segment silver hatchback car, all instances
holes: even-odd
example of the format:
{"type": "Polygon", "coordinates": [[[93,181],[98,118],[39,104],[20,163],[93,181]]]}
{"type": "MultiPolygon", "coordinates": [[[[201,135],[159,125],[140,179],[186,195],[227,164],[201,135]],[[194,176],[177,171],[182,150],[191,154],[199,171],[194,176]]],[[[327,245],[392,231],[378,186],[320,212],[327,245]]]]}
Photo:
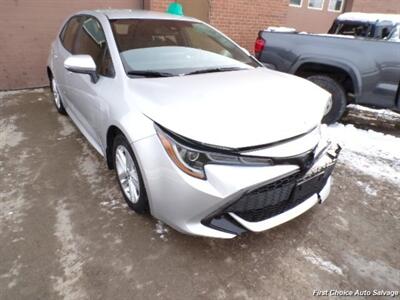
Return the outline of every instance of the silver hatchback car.
{"type": "Polygon", "coordinates": [[[114,169],[125,200],[132,209],[139,213],[149,212],[155,217],[184,233],[219,238],[231,238],[247,231],[263,231],[293,219],[327,198],[330,190],[330,179],[340,147],[320,138],[320,124],[331,98],[330,94],[306,80],[267,69],[246,51],[216,29],[196,19],[154,12],[123,10],[101,10],[79,12],[67,20],[51,47],[47,70],[57,109],[60,113],[67,114],[97,151],[104,157],[110,169],[114,169]]]}

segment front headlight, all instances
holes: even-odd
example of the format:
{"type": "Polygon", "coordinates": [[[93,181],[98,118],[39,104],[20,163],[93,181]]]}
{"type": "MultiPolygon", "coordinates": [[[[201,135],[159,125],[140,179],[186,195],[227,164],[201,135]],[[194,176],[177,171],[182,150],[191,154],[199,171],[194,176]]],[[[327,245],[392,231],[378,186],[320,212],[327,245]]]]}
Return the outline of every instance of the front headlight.
{"type": "Polygon", "coordinates": [[[177,141],[172,135],[165,132],[159,126],[155,125],[157,134],[165,150],[170,158],[180,170],[193,177],[205,180],[206,178],[204,167],[207,164],[241,165],[270,165],[273,163],[271,159],[261,157],[243,156],[239,154],[227,154],[211,151],[206,151],[194,149],[194,147],[189,146],[177,141]]]}

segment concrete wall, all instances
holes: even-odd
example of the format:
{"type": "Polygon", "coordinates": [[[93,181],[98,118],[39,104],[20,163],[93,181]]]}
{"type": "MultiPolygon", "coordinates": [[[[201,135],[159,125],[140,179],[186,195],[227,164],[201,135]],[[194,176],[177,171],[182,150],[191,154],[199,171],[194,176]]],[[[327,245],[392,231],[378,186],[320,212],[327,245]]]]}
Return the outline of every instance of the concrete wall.
{"type": "Polygon", "coordinates": [[[85,9],[106,8],[142,8],[143,0],[0,0],[0,90],[11,89],[35,87],[47,85],[46,64],[47,56],[51,41],[54,39],[63,21],[71,14],[77,11],[85,9]]]}

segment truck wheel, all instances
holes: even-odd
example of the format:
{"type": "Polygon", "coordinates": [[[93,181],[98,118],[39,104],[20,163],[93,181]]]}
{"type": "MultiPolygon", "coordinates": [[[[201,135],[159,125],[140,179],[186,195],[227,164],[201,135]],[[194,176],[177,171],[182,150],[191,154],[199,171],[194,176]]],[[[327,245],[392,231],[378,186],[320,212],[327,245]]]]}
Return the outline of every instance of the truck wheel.
{"type": "Polygon", "coordinates": [[[323,119],[322,122],[326,124],[332,124],[340,120],[344,113],[346,109],[347,103],[347,99],[345,91],[343,87],[336,81],[330,77],[325,75],[314,75],[307,78],[310,81],[314,83],[327,91],[332,94],[332,103],[330,103],[328,108],[329,110],[327,114],[323,119]]]}

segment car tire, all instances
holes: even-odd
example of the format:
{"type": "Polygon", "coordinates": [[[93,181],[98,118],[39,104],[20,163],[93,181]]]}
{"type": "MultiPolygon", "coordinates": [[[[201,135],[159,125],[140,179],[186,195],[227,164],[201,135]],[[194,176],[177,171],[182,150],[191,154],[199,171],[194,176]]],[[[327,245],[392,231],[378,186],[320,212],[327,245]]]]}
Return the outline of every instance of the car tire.
{"type": "Polygon", "coordinates": [[[346,109],[347,105],[347,100],[346,93],[342,85],[330,77],[325,75],[314,75],[307,78],[310,81],[314,83],[327,91],[332,94],[332,103],[330,103],[330,109],[328,113],[324,117],[322,121],[325,124],[332,124],[340,120],[344,113],[346,109]]]}
{"type": "Polygon", "coordinates": [[[59,92],[57,83],[54,77],[52,75],[50,78],[50,87],[52,92],[53,100],[53,101],[58,112],[63,115],[67,115],[65,108],[63,104],[61,96],[59,92]]]}
{"type": "Polygon", "coordinates": [[[116,174],[116,178],[124,198],[128,206],[137,213],[142,214],[147,213],[149,210],[148,200],[143,180],[137,160],[129,143],[121,133],[114,138],[112,153],[113,155],[113,164],[116,174]]]}

